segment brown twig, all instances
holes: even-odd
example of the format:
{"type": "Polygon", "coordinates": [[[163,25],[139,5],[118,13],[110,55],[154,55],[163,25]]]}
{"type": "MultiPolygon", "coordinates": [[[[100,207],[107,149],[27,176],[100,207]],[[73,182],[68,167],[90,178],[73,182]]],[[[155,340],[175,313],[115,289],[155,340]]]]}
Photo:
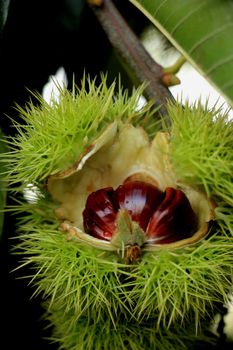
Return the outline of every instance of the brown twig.
{"type": "Polygon", "coordinates": [[[145,89],[144,94],[147,99],[153,100],[156,107],[160,106],[159,113],[163,115],[167,114],[166,106],[167,100],[173,99],[173,97],[169,90],[163,84],[164,72],[163,67],[154,61],[154,60],[146,50],[135,33],[134,33],[111,0],[89,0],[88,2],[93,11],[106,33],[110,42],[133,73],[136,79],[139,84],[146,82],[148,83],[145,89]]]}

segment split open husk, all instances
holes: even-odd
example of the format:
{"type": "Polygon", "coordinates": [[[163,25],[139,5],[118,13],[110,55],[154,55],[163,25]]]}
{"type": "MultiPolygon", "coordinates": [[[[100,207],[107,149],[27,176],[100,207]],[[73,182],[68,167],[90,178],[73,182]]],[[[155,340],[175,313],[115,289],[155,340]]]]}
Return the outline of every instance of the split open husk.
{"type": "Polygon", "coordinates": [[[170,160],[169,151],[169,134],[164,132],[158,132],[152,141],[141,127],[135,127],[130,124],[119,125],[115,122],[108,126],[98,138],[87,148],[79,159],[75,163],[65,170],[48,177],[47,185],[48,189],[52,196],[54,201],[58,203],[58,207],[55,211],[56,216],[61,220],[61,229],[66,232],[70,238],[84,242],[100,249],[113,250],[118,250],[110,241],[106,241],[95,238],[84,232],[82,215],[88,195],[93,192],[106,187],[111,187],[116,188],[126,180],[131,179],[152,183],[163,191],[168,187],[179,188],[185,193],[198,220],[197,229],[195,233],[190,237],[171,243],[161,245],[148,242],[142,248],[148,251],[152,251],[162,247],[176,248],[189,245],[199,241],[208,234],[209,224],[214,218],[214,206],[211,200],[207,198],[206,194],[197,189],[180,182],[176,176],[170,160]]]}

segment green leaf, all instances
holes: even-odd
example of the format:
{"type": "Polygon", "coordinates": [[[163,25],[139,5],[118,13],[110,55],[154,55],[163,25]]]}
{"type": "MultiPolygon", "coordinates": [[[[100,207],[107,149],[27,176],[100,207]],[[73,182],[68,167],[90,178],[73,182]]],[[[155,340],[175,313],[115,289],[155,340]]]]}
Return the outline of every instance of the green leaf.
{"type": "Polygon", "coordinates": [[[1,33],[3,29],[7,18],[8,13],[8,9],[10,2],[10,0],[0,0],[0,31],[1,33]]]}
{"type": "MultiPolygon", "coordinates": [[[[0,162],[0,237],[1,237],[3,225],[4,217],[4,211],[6,200],[6,182],[4,174],[5,168],[5,164],[2,162],[0,162]]],[[[4,153],[6,150],[6,145],[3,138],[3,134],[0,129],[0,154],[4,153]]]]}
{"type": "Polygon", "coordinates": [[[233,107],[233,47],[232,43],[233,33],[233,2],[230,0],[137,0],[130,0],[133,4],[141,10],[167,38],[201,74],[205,76],[210,83],[217,88],[221,95],[225,97],[233,107]]]}

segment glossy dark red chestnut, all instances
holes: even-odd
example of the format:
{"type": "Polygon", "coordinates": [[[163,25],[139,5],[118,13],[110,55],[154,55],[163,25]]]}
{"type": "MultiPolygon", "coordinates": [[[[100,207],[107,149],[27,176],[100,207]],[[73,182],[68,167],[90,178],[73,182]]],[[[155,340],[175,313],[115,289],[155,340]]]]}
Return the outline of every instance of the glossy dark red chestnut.
{"type": "Polygon", "coordinates": [[[110,240],[117,227],[117,214],[120,209],[124,209],[128,211],[133,221],[137,222],[144,231],[148,241],[152,243],[164,244],[174,242],[191,236],[194,232],[196,228],[197,218],[185,194],[181,190],[168,187],[164,193],[154,185],[140,181],[129,181],[119,186],[115,191],[112,187],[101,189],[92,193],[88,197],[83,215],[84,228],[85,232],[99,239],[110,240]]]}
{"type": "Polygon", "coordinates": [[[149,240],[151,240],[155,243],[169,243],[177,241],[191,236],[194,232],[196,228],[197,224],[197,219],[195,214],[185,194],[181,190],[168,187],[165,191],[165,197],[164,199],[153,214],[150,219],[147,226],[146,231],[149,240]]]}
{"type": "Polygon", "coordinates": [[[110,240],[116,228],[116,219],[118,210],[118,206],[115,202],[114,196],[114,192],[113,188],[104,188],[92,193],[88,196],[85,209],[83,213],[84,224],[84,228],[85,232],[95,237],[102,239],[110,240]]]}

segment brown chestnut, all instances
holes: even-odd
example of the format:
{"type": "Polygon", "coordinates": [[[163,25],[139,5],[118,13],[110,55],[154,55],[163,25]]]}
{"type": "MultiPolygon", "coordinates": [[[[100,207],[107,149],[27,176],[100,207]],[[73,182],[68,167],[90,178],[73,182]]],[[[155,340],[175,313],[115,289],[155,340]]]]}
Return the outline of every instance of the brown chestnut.
{"type": "Polygon", "coordinates": [[[133,221],[136,221],[145,232],[150,219],[154,212],[160,204],[164,197],[164,193],[157,188],[151,184],[139,181],[129,181],[120,186],[116,189],[114,198],[118,204],[119,208],[127,210],[131,217],[133,221]]]}
{"type": "Polygon", "coordinates": [[[116,220],[118,208],[114,203],[114,192],[113,188],[109,187],[110,188],[104,188],[90,194],[87,200],[85,209],[83,213],[83,217],[84,231],[97,238],[108,240],[110,240],[116,228],[116,220]]]}
{"type": "Polygon", "coordinates": [[[150,241],[161,244],[164,243],[169,243],[183,239],[191,236],[195,232],[197,225],[197,219],[195,214],[186,196],[183,191],[169,187],[165,191],[165,197],[159,206],[155,211],[151,217],[149,222],[147,226],[146,233],[150,241]]]}
{"type": "Polygon", "coordinates": [[[178,241],[191,236],[195,231],[197,224],[197,218],[184,192],[179,189],[169,187],[163,192],[154,185],[140,181],[128,181],[119,186],[116,190],[110,187],[101,189],[90,194],[86,202],[86,206],[83,212],[83,220],[85,232],[97,238],[110,241],[117,228],[117,214],[120,209],[125,209],[131,217],[132,221],[137,222],[145,233],[148,242],[155,244],[164,244],[178,241]]]}

